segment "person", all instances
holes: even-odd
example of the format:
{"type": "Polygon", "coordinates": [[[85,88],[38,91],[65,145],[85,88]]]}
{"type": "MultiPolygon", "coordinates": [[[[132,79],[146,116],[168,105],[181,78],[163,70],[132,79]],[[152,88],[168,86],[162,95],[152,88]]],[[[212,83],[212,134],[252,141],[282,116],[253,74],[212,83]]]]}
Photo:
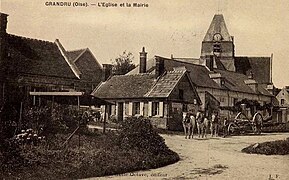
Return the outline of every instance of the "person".
{"type": "Polygon", "coordinates": [[[228,128],[227,130],[228,126],[227,128],[228,124],[228,121],[226,116],[224,119],[223,126],[223,137],[225,138],[228,134],[228,128]]]}

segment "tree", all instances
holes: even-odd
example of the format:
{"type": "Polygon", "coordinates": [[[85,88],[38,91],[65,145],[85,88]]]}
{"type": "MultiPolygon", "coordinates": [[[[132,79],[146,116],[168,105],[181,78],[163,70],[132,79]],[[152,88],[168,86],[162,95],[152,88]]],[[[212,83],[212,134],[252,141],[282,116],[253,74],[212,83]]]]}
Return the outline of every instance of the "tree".
{"type": "Polygon", "coordinates": [[[132,63],[132,61],[134,58],[132,53],[124,51],[124,52],[115,59],[113,63],[112,63],[114,67],[113,66],[113,71],[115,75],[123,75],[127,73],[133,69],[135,68],[135,64],[132,63]]]}

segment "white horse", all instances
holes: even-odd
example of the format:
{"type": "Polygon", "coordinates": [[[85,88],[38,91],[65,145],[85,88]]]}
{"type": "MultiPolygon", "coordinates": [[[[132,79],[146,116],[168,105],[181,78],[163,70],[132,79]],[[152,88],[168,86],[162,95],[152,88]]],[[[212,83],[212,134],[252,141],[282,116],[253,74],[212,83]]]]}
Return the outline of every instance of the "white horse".
{"type": "Polygon", "coordinates": [[[207,137],[207,134],[209,130],[210,124],[210,120],[207,118],[203,116],[205,115],[201,112],[197,112],[196,119],[197,128],[198,132],[198,136],[199,138],[202,137],[202,138],[207,137]]]}
{"type": "Polygon", "coordinates": [[[213,138],[214,134],[217,138],[218,134],[219,126],[218,118],[216,114],[213,114],[212,116],[210,129],[211,131],[211,135],[213,138]]]}
{"type": "Polygon", "coordinates": [[[191,136],[193,139],[195,124],[196,124],[195,122],[195,118],[194,116],[189,114],[190,113],[183,113],[183,126],[186,140],[187,139],[187,135],[189,136],[189,140],[191,136]]]}

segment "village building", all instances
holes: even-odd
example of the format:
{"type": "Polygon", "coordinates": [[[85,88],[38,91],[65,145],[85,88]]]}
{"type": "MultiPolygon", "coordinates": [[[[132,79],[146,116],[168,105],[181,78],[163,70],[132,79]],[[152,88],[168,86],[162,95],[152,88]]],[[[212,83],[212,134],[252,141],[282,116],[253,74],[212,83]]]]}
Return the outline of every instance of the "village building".
{"type": "MultiPolygon", "coordinates": [[[[200,99],[192,82],[189,75],[189,71],[183,66],[174,68],[169,71],[165,71],[164,66],[164,61],[161,57],[156,57],[156,62],[155,73],[147,73],[141,70],[138,74],[132,75],[118,75],[110,77],[107,81],[103,82],[96,88],[92,94],[97,97],[102,98],[115,104],[110,106],[108,114],[115,117],[119,122],[128,117],[135,116],[144,116],[142,117],[150,118],[153,125],[159,128],[168,129],[180,129],[181,127],[179,122],[182,118],[182,111],[189,111],[196,113],[201,103],[200,99]]],[[[141,56],[141,61],[146,61],[146,52],[144,50],[140,52],[141,56]]]]}
{"type": "MultiPolygon", "coordinates": [[[[46,92],[55,91],[60,92],[79,91],[91,93],[101,80],[102,76],[102,68],[99,64],[96,59],[88,48],[86,49],[75,51],[66,51],[58,39],[52,42],[29,38],[10,34],[6,32],[7,26],[7,20],[8,14],[0,13],[1,26],[0,29],[1,40],[0,63],[0,106],[11,97],[18,103],[24,99],[31,98],[29,96],[29,92],[37,92],[42,91],[46,92]]],[[[33,98],[33,104],[41,104],[41,99],[33,98]]]]}
{"type": "MultiPolygon", "coordinates": [[[[215,15],[203,40],[202,45],[200,58],[176,58],[172,56],[171,58],[164,58],[164,66],[166,70],[170,70],[175,67],[184,66],[190,71],[191,80],[194,84],[201,99],[203,108],[207,105],[204,95],[206,93],[210,93],[214,98],[220,102],[221,116],[226,117],[230,117],[234,115],[230,109],[239,101],[246,99],[259,101],[260,105],[268,104],[272,103],[273,95],[269,92],[272,92],[274,87],[272,81],[272,56],[268,57],[241,57],[235,56],[235,51],[234,38],[229,33],[226,26],[223,15],[217,14],[219,15],[215,15]]],[[[146,68],[146,72],[153,72],[155,67],[155,57],[147,61],[146,68]]],[[[127,74],[137,74],[142,65],[141,64],[127,74]]]]}
{"type": "MultiPolygon", "coordinates": [[[[140,52],[140,64],[126,75],[122,76],[111,77],[107,82],[105,82],[96,89],[93,94],[98,97],[117,102],[116,100],[127,101],[128,105],[133,111],[133,105],[129,105],[129,103],[133,103],[138,98],[133,95],[139,89],[148,89],[152,88],[141,82],[148,76],[159,74],[159,61],[165,75],[173,72],[177,69],[185,69],[192,86],[197,91],[197,95],[192,95],[199,97],[201,101],[200,105],[202,109],[206,110],[206,115],[209,117],[214,107],[219,107],[221,119],[225,117],[230,118],[234,117],[236,112],[232,111],[237,103],[245,99],[258,102],[262,106],[271,104],[274,97],[271,93],[273,92],[272,73],[272,55],[267,57],[241,57],[235,56],[235,49],[234,38],[229,33],[226,26],[223,15],[218,14],[214,16],[210,26],[203,40],[202,45],[200,58],[176,58],[172,56],[168,58],[156,56],[148,60],[146,58],[146,52],[140,52]],[[126,84],[124,78],[133,77],[130,83],[126,84]],[[99,92],[112,92],[114,93],[103,94],[99,92]],[[127,90],[132,86],[135,91],[127,90]]],[[[190,90],[185,88],[180,92],[184,93],[182,97],[184,102],[190,99],[190,90]]],[[[119,115],[114,111],[115,107],[109,113],[119,115]]],[[[254,114],[250,114],[248,107],[248,115],[251,119],[254,114]]],[[[182,108],[183,112],[189,109],[182,108]]],[[[132,111],[129,115],[135,115],[132,111]]],[[[271,112],[265,112],[270,114],[271,112]]]]}
{"type": "Polygon", "coordinates": [[[283,87],[279,93],[278,93],[276,97],[278,101],[279,105],[279,113],[276,115],[278,116],[277,119],[279,122],[285,123],[289,121],[289,88],[288,86],[284,86],[286,87],[283,87]]]}
{"type": "Polygon", "coordinates": [[[76,67],[73,68],[78,69],[78,74],[76,75],[80,78],[79,89],[79,90],[84,92],[91,93],[95,88],[103,79],[102,80],[103,69],[101,65],[100,65],[95,57],[88,47],[84,49],[74,50],[70,51],[66,51],[66,58],[67,56],[71,64],[75,66],[76,67]]]}

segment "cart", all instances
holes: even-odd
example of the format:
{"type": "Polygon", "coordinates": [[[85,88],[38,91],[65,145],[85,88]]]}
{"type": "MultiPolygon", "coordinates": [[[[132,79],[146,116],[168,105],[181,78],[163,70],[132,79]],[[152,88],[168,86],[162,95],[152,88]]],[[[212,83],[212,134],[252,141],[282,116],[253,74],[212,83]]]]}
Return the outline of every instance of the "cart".
{"type": "Polygon", "coordinates": [[[244,113],[240,112],[239,112],[234,119],[229,122],[228,127],[228,131],[227,131],[229,135],[245,134],[248,133],[260,134],[262,129],[263,123],[263,118],[261,114],[259,112],[255,113],[252,119],[249,119],[244,113]]]}

